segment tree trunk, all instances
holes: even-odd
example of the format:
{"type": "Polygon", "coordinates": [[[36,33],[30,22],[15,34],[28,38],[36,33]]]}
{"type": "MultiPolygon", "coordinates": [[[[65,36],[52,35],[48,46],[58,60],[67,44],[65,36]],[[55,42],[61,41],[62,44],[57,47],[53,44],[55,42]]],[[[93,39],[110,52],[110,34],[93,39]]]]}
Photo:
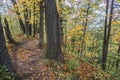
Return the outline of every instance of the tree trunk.
{"type": "Polygon", "coordinates": [[[17,6],[16,7],[17,4],[15,0],[11,0],[15,9],[18,19],[20,25],[23,32],[24,34],[25,32],[25,26],[21,17],[21,15],[17,6]]]}
{"type": "Polygon", "coordinates": [[[103,43],[102,56],[102,69],[105,70],[106,68],[106,62],[105,57],[106,59],[106,52],[105,54],[106,50],[106,41],[107,29],[107,23],[108,15],[107,17],[108,13],[109,1],[110,0],[107,0],[106,3],[106,13],[105,20],[104,33],[104,38],[103,43]]]}
{"type": "MultiPolygon", "coordinates": [[[[118,59],[116,62],[116,68],[118,71],[119,63],[120,59],[119,61],[118,59]]],[[[120,47],[119,45],[118,52],[118,56],[120,56],[120,47]]]]}
{"type": "Polygon", "coordinates": [[[10,31],[8,22],[6,18],[4,19],[5,27],[5,34],[8,41],[8,43],[15,43],[15,42],[11,34],[11,31],[10,31]]]}
{"type": "Polygon", "coordinates": [[[43,2],[44,4],[43,0],[41,3],[40,1],[40,32],[39,36],[40,34],[39,38],[39,42],[38,46],[39,48],[43,48],[44,44],[44,9],[43,2]]]}
{"type": "Polygon", "coordinates": [[[56,0],[45,0],[46,6],[45,13],[46,15],[45,19],[46,17],[46,25],[47,39],[47,49],[46,56],[47,58],[56,60],[60,62],[63,62],[63,57],[61,49],[60,33],[60,24],[58,23],[60,23],[58,11],[57,12],[56,0]]]}
{"type": "Polygon", "coordinates": [[[15,71],[11,63],[10,55],[9,55],[6,47],[4,35],[2,26],[1,17],[0,15],[0,64],[5,65],[8,69],[10,72],[15,72],[15,71]]]}
{"type": "Polygon", "coordinates": [[[24,5],[24,15],[25,27],[25,32],[27,37],[28,37],[30,33],[29,29],[30,31],[29,26],[29,21],[28,14],[28,10],[26,4],[27,3],[22,4],[24,5]]]}
{"type": "Polygon", "coordinates": [[[103,48],[102,53],[102,68],[105,72],[106,70],[107,57],[108,51],[109,42],[111,30],[111,25],[113,12],[113,8],[114,0],[112,0],[111,4],[110,15],[109,22],[107,26],[108,15],[107,17],[108,13],[109,1],[110,0],[107,0],[106,9],[106,14],[105,21],[104,34],[103,48]]]}
{"type": "MultiPolygon", "coordinates": [[[[29,30],[29,35],[33,36],[32,35],[32,26],[30,22],[29,20],[28,22],[28,24],[29,28],[28,26],[29,30]]],[[[31,18],[31,12],[32,11],[28,10],[29,18],[30,21],[31,18]]]]}
{"type": "Polygon", "coordinates": [[[35,14],[36,16],[35,11],[36,5],[34,1],[33,12],[33,19],[34,17],[33,21],[34,19],[33,24],[33,36],[34,38],[37,32],[36,21],[36,19],[35,14]]]}
{"type": "MultiPolygon", "coordinates": [[[[90,3],[89,2],[88,5],[86,12],[86,16],[84,25],[83,36],[82,35],[83,40],[82,38],[81,50],[80,53],[82,54],[80,54],[82,58],[83,52],[85,52],[85,38],[87,29],[88,23],[88,19],[90,7],[90,3]]],[[[88,1],[90,2],[90,0],[88,1]]]]}

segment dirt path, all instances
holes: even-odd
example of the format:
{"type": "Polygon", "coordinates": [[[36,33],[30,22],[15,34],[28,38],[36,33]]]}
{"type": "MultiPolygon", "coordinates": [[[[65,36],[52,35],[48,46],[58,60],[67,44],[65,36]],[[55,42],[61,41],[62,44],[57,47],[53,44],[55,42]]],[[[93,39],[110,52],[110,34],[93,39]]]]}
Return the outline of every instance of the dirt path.
{"type": "MultiPolygon", "coordinates": [[[[44,66],[43,65],[41,61],[43,61],[41,59],[43,58],[41,54],[42,54],[42,51],[35,46],[38,44],[38,40],[36,39],[35,39],[27,42],[23,42],[25,41],[21,42],[21,45],[18,46],[18,48],[15,53],[16,55],[15,56],[15,60],[16,66],[15,66],[19,75],[22,79],[23,80],[32,80],[32,79],[32,78],[40,77],[38,76],[40,75],[35,75],[35,76],[33,75],[37,72],[40,72],[41,74],[41,70],[38,69],[40,69],[44,66]]],[[[36,80],[38,79],[34,79],[33,80],[36,80]]]]}
{"type": "Polygon", "coordinates": [[[54,71],[51,71],[53,70],[49,67],[45,66],[44,61],[43,63],[44,58],[43,55],[44,55],[42,50],[39,49],[35,46],[38,44],[38,40],[36,39],[31,40],[21,41],[21,45],[18,45],[16,50],[14,54],[17,54],[15,55],[14,55],[14,59],[13,61],[15,65],[15,67],[19,76],[21,79],[22,80],[60,80],[55,77],[55,75],[56,75],[54,71]]]}

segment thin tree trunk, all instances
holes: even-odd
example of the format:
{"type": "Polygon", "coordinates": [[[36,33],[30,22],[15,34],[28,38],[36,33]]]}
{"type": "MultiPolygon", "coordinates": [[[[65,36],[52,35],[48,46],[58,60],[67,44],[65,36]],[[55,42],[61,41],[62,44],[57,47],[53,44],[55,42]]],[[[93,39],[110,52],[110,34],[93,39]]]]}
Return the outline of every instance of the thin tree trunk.
{"type": "MultiPolygon", "coordinates": [[[[84,49],[85,51],[85,39],[87,28],[88,23],[88,19],[90,7],[90,3],[89,2],[88,5],[86,13],[86,17],[84,27],[83,34],[82,39],[83,37],[82,41],[80,54],[82,57],[83,53],[84,49]]],[[[90,0],[88,1],[90,2],[90,0]]]]}
{"type": "MultiPolygon", "coordinates": [[[[105,44],[103,44],[105,47],[105,53],[103,53],[102,67],[102,68],[105,72],[106,68],[106,64],[107,60],[108,49],[110,37],[111,29],[112,20],[113,12],[113,8],[114,0],[112,0],[111,4],[110,15],[108,26],[106,26],[107,28],[107,33],[106,38],[105,42],[106,40],[105,44]]],[[[109,4],[109,3],[108,2],[108,4],[109,4]]]]}
{"type": "Polygon", "coordinates": [[[36,23],[36,19],[35,14],[36,16],[35,11],[36,5],[34,1],[33,11],[33,15],[34,19],[33,24],[33,37],[35,37],[37,30],[36,23]]]}
{"type": "MultiPolygon", "coordinates": [[[[32,26],[30,22],[29,20],[28,22],[28,24],[29,28],[28,26],[29,30],[29,35],[33,36],[32,35],[32,26]]],[[[32,11],[28,10],[29,18],[30,21],[31,18],[31,12],[32,11]]]]}
{"type": "MultiPolygon", "coordinates": [[[[119,61],[118,59],[116,62],[116,68],[118,71],[119,63],[120,59],[119,61]]],[[[120,56],[120,45],[118,51],[118,56],[120,56]]]]}
{"type": "Polygon", "coordinates": [[[112,0],[111,5],[110,15],[108,27],[108,29],[107,39],[106,43],[107,41],[106,50],[107,52],[105,53],[108,53],[108,49],[110,37],[111,31],[111,27],[113,15],[113,8],[114,0],[112,0]]]}
{"type": "Polygon", "coordinates": [[[25,27],[25,32],[27,37],[28,37],[30,33],[29,28],[29,21],[28,14],[28,10],[26,6],[26,3],[24,3],[24,15],[25,27]]]}
{"type": "Polygon", "coordinates": [[[5,27],[5,34],[8,41],[8,43],[15,43],[15,42],[11,34],[11,31],[10,31],[8,22],[6,18],[4,19],[5,27]]]}
{"type": "Polygon", "coordinates": [[[107,17],[108,13],[109,1],[110,0],[107,0],[106,3],[106,13],[105,20],[104,33],[104,38],[103,43],[102,56],[102,69],[105,70],[106,68],[106,58],[107,56],[105,52],[106,52],[106,41],[107,29],[107,25],[108,15],[107,17]]]}
{"type": "Polygon", "coordinates": [[[15,0],[11,0],[15,9],[18,19],[20,25],[23,32],[24,34],[25,32],[25,26],[21,17],[21,15],[17,6],[16,7],[17,4],[15,0]]]}
{"type": "Polygon", "coordinates": [[[66,53],[67,45],[67,31],[68,23],[66,22],[65,32],[64,39],[64,50],[66,53]]]}

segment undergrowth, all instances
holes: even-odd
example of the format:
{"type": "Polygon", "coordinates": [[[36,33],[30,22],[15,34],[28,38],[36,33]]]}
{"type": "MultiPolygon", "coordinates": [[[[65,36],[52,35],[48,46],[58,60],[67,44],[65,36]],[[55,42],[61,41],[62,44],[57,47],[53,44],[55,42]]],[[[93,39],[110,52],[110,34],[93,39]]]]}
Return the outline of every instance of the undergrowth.
{"type": "Polygon", "coordinates": [[[1,65],[0,66],[0,80],[15,80],[15,74],[12,73],[8,71],[9,70],[5,67],[7,66],[1,65]]]}

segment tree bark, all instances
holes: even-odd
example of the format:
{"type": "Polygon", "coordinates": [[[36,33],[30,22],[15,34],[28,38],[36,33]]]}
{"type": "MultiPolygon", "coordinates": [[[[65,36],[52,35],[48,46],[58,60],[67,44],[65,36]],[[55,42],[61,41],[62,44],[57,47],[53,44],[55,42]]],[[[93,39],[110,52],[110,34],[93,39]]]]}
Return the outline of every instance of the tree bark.
{"type": "Polygon", "coordinates": [[[61,49],[60,33],[60,24],[58,23],[60,23],[58,11],[57,12],[56,0],[45,0],[46,6],[45,12],[46,16],[45,18],[46,20],[46,30],[47,34],[46,32],[47,36],[47,48],[46,57],[50,59],[53,59],[59,62],[63,62],[63,57],[61,49]]]}

